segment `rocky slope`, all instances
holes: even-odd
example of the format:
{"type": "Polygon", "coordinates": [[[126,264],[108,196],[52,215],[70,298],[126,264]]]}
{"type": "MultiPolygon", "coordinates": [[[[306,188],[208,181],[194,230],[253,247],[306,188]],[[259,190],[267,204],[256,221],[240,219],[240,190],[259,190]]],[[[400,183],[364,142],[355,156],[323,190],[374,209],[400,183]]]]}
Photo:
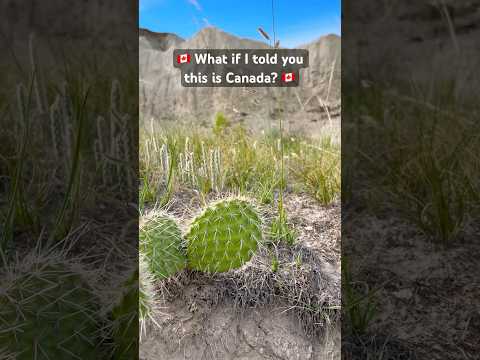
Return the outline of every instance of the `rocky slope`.
{"type": "Polygon", "coordinates": [[[248,39],[242,39],[209,26],[197,33],[193,38],[184,40],[173,34],[155,33],[145,30],[140,30],[140,101],[141,117],[145,120],[152,118],[159,120],[170,120],[188,122],[193,121],[209,124],[216,111],[222,111],[231,119],[262,129],[269,128],[282,110],[287,114],[286,118],[292,130],[305,130],[320,129],[326,124],[329,116],[337,119],[330,121],[338,123],[340,104],[340,69],[341,65],[340,38],[335,35],[328,35],[302,47],[309,50],[310,67],[301,71],[301,87],[289,89],[268,88],[183,88],[180,83],[180,72],[172,65],[172,53],[175,48],[268,48],[268,44],[248,39]]]}

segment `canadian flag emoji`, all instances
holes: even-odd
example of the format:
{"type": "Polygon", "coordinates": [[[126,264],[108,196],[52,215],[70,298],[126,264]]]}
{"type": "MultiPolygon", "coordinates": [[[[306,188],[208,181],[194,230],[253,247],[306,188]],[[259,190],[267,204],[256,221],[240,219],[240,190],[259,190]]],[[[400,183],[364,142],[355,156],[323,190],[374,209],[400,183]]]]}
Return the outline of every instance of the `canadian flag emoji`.
{"type": "Polygon", "coordinates": [[[282,73],[282,81],[286,83],[290,82],[295,81],[295,75],[292,71],[292,73],[282,73]]]}
{"type": "Polygon", "coordinates": [[[191,56],[189,54],[185,53],[186,54],[181,54],[177,56],[177,63],[180,64],[186,63],[190,63],[191,59],[191,56]]]}

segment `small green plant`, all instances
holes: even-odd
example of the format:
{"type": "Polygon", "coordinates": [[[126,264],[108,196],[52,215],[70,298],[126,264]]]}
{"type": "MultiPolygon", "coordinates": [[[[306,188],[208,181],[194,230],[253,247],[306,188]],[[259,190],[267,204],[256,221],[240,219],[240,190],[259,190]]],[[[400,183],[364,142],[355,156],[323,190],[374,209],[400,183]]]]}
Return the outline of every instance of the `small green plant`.
{"type": "Polygon", "coordinates": [[[287,217],[285,209],[281,207],[280,214],[272,221],[270,233],[271,238],[276,242],[282,241],[289,245],[293,245],[296,239],[296,235],[294,231],[290,226],[287,221],[287,217]]]}
{"type": "Polygon", "coordinates": [[[168,277],[183,269],[186,265],[186,260],[181,231],[176,222],[173,218],[164,213],[153,211],[142,222],[140,229],[140,250],[144,253],[147,260],[148,266],[154,277],[161,279],[168,277]]]}
{"type": "Polygon", "coordinates": [[[401,173],[397,177],[395,187],[392,193],[395,203],[404,211],[400,213],[417,225],[423,232],[439,242],[444,246],[448,246],[462,229],[468,208],[469,189],[467,176],[459,165],[459,160],[456,154],[444,159],[437,159],[430,151],[424,151],[414,157],[402,168],[401,173]]]}
{"type": "Polygon", "coordinates": [[[34,73],[30,81],[28,94],[23,84],[17,85],[17,96],[18,116],[22,125],[22,129],[16,151],[15,158],[17,159],[12,165],[10,177],[12,185],[10,190],[6,215],[0,242],[0,254],[4,263],[6,263],[6,248],[13,240],[14,230],[18,224],[26,225],[31,222],[31,216],[29,215],[28,206],[23,195],[22,175],[23,173],[27,155],[27,150],[30,139],[31,125],[31,119],[33,90],[35,79],[34,73]]]}
{"type": "Polygon", "coordinates": [[[141,211],[143,211],[146,203],[151,203],[152,201],[153,203],[156,198],[156,189],[151,186],[149,182],[148,178],[144,177],[141,181],[142,181],[139,192],[139,206],[141,211]]]}
{"type": "Polygon", "coordinates": [[[223,113],[219,112],[215,115],[213,130],[213,133],[217,136],[222,135],[225,131],[225,130],[230,124],[230,123],[223,113]]]}
{"type": "Polygon", "coordinates": [[[177,167],[176,145],[175,141],[170,147],[164,147],[164,151],[168,151],[164,157],[168,159],[166,167],[166,171],[168,175],[167,180],[165,186],[165,191],[160,201],[160,206],[164,206],[170,201],[172,194],[175,174],[175,170],[177,167]]]}
{"type": "MultiPolygon", "coordinates": [[[[343,176],[342,196],[348,201],[346,195],[365,193],[365,200],[378,211],[380,206],[396,213],[426,235],[427,239],[445,247],[460,238],[470,218],[475,218],[476,201],[473,183],[478,184],[479,163],[477,154],[480,143],[478,123],[471,120],[476,112],[476,106],[467,102],[457,103],[459,97],[454,95],[452,82],[437,79],[435,70],[427,88],[421,85],[413,91],[410,85],[400,86],[398,95],[388,97],[385,84],[378,83],[369,89],[362,89],[360,94],[355,88],[345,92],[349,94],[342,109],[353,118],[363,119],[356,123],[368,125],[370,131],[363,131],[363,125],[347,128],[347,137],[354,141],[343,156],[356,157],[362,161],[361,174],[362,181],[352,181],[353,177],[359,178],[359,173],[351,174],[353,170],[346,168],[348,177],[343,176]]],[[[354,157],[343,163],[354,164],[354,157]]]]}
{"type": "Polygon", "coordinates": [[[301,268],[302,264],[302,257],[300,253],[299,253],[295,255],[295,265],[297,269],[301,268]]]}
{"type": "Polygon", "coordinates": [[[277,256],[275,255],[273,255],[272,258],[271,266],[271,270],[274,274],[275,273],[278,271],[279,265],[279,261],[277,256]]]}
{"type": "Polygon", "coordinates": [[[0,349],[4,349],[9,353],[16,354],[15,359],[20,360],[43,359],[98,359],[103,357],[101,353],[102,344],[101,325],[102,320],[98,306],[99,300],[90,286],[78,264],[69,263],[60,255],[39,256],[38,254],[32,254],[16,265],[4,275],[0,297],[0,349]]]}
{"type": "Polygon", "coordinates": [[[355,283],[352,281],[350,269],[346,258],[342,258],[342,284],[343,292],[342,290],[343,310],[348,320],[347,324],[352,332],[356,334],[364,334],[367,330],[370,323],[375,315],[376,307],[374,300],[375,291],[373,290],[366,289],[366,294],[361,294],[355,287],[355,283]]]}
{"type": "Polygon", "coordinates": [[[322,204],[327,205],[333,202],[339,196],[341,187],[340,154],[339,150],[326,138],[318,146],[306,145],[293,155],[294,159],[290,168],[295,178],[301,183],[303,188],[322,204]]]}
{"type": "Polygon", "coordinates": [[[262,238],[262,220],[255,208],[248,201],[238,198],[233,198],[219,201],[209,206],[198,216],[194,219],[186,235],[188,264],[193,269],[208,272],[223,272],[238,268],[248,261],[257,249],[262,238]]]}
{"type": "Polygon", "coordinates": [[[277,185],[277,184],[274,177],[270,182],[269,179],[265,179],[264,181],[260,182],[258,188],[255,192],[257,197],[261,203],[266,205],[274,203],[275,197],[275,189],[277,185]]]}

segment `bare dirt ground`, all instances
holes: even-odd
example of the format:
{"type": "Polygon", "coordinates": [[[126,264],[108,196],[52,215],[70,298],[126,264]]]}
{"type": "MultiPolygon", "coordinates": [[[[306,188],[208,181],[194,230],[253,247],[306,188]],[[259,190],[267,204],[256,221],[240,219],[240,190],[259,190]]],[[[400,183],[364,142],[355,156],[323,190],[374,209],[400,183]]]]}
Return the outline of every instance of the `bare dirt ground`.
{"type": "MultiPolygon", "coordinates": [[[[480,343],[480,310],[477,305],[480,294],[480,281],[478,275],[480,271],[480,245],[478,241],[480,229],[472,223],[457,241],[446,249],[434,244],[409,224],[393,216],[382,218],[359,214],[356,219],[355,234],[344,231],[343,236],[344,252],[351,254],[357,252],[363,256],[363,262],[356,265],[352,271],[358,280],[373,284],[379,289],[375,296],[375,302],[379,310],[373,320],[371,332],[377,336],[376,344],[366,337],[363,344],[346,344],[354,355],[360,356],[367,348],[377,347],[388,359],[478,359],[478,347],[480,343]],[[349,241],[349,236],[357,241],[349,241]]],[[[358,259],[358,254],[351,257],[358,259]]]]}
{"type": "MultiPolygon", "coordinates": [[[[288,194],[285,201],[290,220],[299,238],[293,247],[279,246],[275,250],[280,266],[274,273],[271,267],[271,249],[263,248],[241,269],[222,274],[212,275],[186,271],[167,283],[157,284],[159,292],[163,297],[156,321],[158,326],[151,324],[141,342],[140,358],[144,360],[182,359],[201,360],[213,359],[224,360],[301,360],[340,359],[340,328],[339,324],[340,292],[340,207],[339,203],[324,208],[306,195],[288,194]]],[[[169,211],[181,219],[188,218],[197,211],[199,204],[191,192],[181,191],[174,197],[169,211]]]]}

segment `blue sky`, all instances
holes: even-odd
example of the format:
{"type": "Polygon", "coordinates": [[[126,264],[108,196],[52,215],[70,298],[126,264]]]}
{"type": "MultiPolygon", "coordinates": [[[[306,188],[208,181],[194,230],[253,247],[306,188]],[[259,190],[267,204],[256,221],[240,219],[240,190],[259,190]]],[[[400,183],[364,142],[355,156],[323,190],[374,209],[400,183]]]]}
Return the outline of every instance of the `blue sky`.
{"type": "MultiPolygon", "coordinates": [[[[159,32],[171,32],[188,39],[202,28],[211,25],[238,36],[253,39],[262,40],[257,31],[257,27],[261,27],[273,37],[272,22],[271,0],[140,0],[140,27],[159,32]]],[[[341,0],[274,0],[276,34],[282,46],[293,47],[309,42],[325,34],[332,33],[340,35],[341,23],[341,0]]]]}

